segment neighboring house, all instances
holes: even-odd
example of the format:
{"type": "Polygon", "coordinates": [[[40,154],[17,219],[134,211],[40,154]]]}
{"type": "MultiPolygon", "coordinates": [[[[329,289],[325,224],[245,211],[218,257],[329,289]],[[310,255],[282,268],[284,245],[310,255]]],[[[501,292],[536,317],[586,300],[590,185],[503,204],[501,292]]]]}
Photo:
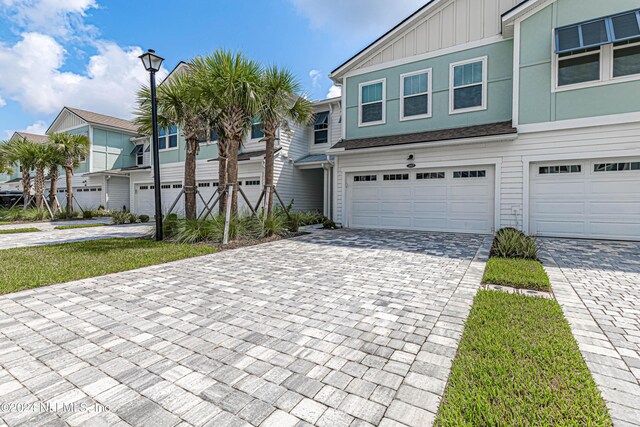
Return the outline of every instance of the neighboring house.
{"type": "Polygon", "coordinates": [[[594,0],[433,0],[338,68],[330,76],[342,89],[342,140],[329,150],[333,160],[333,219],[345,227],[381,228],[457,232],[490,233],[501,227],[514,226],[536,235],[640,240],[640,4],[638,0],[598,1],[594,0]]]}

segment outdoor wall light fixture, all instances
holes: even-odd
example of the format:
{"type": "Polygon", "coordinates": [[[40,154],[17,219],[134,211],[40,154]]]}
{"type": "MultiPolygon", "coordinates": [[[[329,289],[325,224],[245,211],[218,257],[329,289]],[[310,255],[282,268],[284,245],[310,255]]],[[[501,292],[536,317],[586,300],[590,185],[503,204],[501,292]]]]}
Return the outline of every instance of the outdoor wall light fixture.
{"type": "Polygon", "coordinates": [[[149,49],[147,52],[139,56],[146,70],[150,75],[151,108],[152,112],[152,144],[153,150],[154,172],[155,208],[156,234],[156,241],[163,241],[161,193],[160,167],[157,116],[156,84],[155,73],[161,69],[163,58],[155,54],[155,50],[149,49]]]}
{"type": "Polygon", "coordinates": [[[410,168],[410,169],[415,167],[416,166],[414,162],[414,155],[415,154],[411,153],[408,155],[407,162],[408,162],[407,167],[410,168]]]}

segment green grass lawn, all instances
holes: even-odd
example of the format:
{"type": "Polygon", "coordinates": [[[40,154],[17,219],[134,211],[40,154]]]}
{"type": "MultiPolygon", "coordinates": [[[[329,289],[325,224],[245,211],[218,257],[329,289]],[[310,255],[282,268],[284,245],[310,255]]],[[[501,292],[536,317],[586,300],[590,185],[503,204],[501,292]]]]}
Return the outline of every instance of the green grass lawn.
{"type": "Polygon", "coordinates": [[[24,228],[6,229],[0,230],[0,234],[13,234],[20,233],[37,232],[41,231],[40,229],[32,227],[27,227],[29,228],[24,228]]]}
{"type": "Polygon", "coordinates": [[[549,292],[551,289],[548,277],[541,263],[537,261],[517,258],[505,258],[493,257],[488,260],[483,279],[483,283],[487,283],[523,289],[529,289],[549,292]]]}
{"type": "Polygon", "coordinates": [[[93,223],[91,224],[81,224],[63,225],[54,227],[54,229],[59,230],[74,229],[81,228],[85,228],[102,227],[107,225],[108,224],[98,223],[93,223]]]}
{"type": "Polygon", "coordinates": [[[45,246],[0,250],[0,295],[20,290],[119,272],[216,252],[212,247],[156,242],[143,239],[104,239],[45,246]]]}
{"type": "Polygon", "coordinates": [[[8,225],[13,223],[10,221],[0,221],[0,225],[8,225]]]}
{"type": "Polygon", "coordinates": [[[476,297],[463,334],[436,422],[437,426],[612,426],[604,403],[588,370],[557,301],[493,291],[480,291],[476,297]]]}

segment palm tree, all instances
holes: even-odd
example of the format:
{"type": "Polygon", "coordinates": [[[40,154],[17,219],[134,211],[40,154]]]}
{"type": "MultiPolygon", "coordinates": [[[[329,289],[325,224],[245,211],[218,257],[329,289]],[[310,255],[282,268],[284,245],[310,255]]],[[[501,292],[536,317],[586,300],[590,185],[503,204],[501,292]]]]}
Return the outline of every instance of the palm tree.
{"type": "Polygon", "coordinates": [[[73,196],[72,183],[73,169],[79,166],[80,162],[87,157],[89,153],[90,141],[86,136],[77,134],[71,135],[65,132],[50,135],[49,139],[54,145],[62,157],[66,176],[67,200],[67,212],[73,212],[73,196]]]}
{"type": "MultiPolygon", "coordinates": [[[[265,164],[265,188],[271,189],[274,183],[274,158],[275,142],[278,130],[288,128],[289,121],[302,125],[308,125],[313,117],[313,109],[311,103],[306,99],[298,94],[301,89],[300,83],[290,71],[285,69],[280,69],[276,66],[270,66],[263,72],[261,81],[262,101],[259,114],[261,118],[266,145],[265,164]]],[[[268,191],[267,214],[271,214],[273,203],[273,191],[268,191]]]]}
{"type": "MultiPolygon", "coordinates": [[[[209,122],[206,105],[203,98],[199,96],[198,87],[192,74],[188,71],[173,76],[158,87],[157,100],[159,126],[164,127],[177,124],[182,130],[184,135],[186,153],[184,175],[185,215],[187,219],[195,219],[197,211],[196,204],[196,160],[199,149],[199,140],[206,132],[209,122]]],[[[149,87],[143,86],[138,92],[138,108],[135,121],[138,126],[139,132],[148,135],[152,133],[151,107],[151,97],[149,87]]]]}
{"type": "Polygon", "coordinates": [[[31,141],[26,139],[13,139],[2,145],[2,152],[3,150],[5,160],[11,164],[19,164],[21,172],[21,182],[23,191],[24,207],[27,208],[30,195],[31,183],[31,177],[30,173],[34,169],[38,154],[37,143],[31,141]]]}
{"type": "Polygon", "coordinates": [[[41,209],[44,203],[45,178],[45,172],[50,163],[54,148],[50,144],[34,143],[32,147],[34,159],[35,177],[35,198],[36,208],[41,209]]]}
{"type": "Polygon", "coordinates": [[[12,164],[9,160],[6,150],[8,141],[0,141],[0,174],[3,173],[12,174],[14,170],[13,169],[12,164]]]}
{"type": "MultiPolygon", "coordinates": [[[[223,178],[222,171],[226,168],[226,180],[220,179],[219,184],[221,187],[228,182],[234,185],[231,210],[234,215],[238,213],[238,154],[245,136],[250,128],[253,119],[259,111],[260,101],[260,86],[261,66],[256,62],[248,59],[240,52],[235,53],[223,50],[217,50],[210,56],[194,58],[190,63],[198,83],[200,96],[204,97],[211,110],[217,113],[212,121],[214,130],[219,130],[219,178],[223,178]]],[[[222,202],[221,209],[225,206],[222,202]]]]}
{"type": "Polygon", "coordinates": [[[49,172],[50,183],[49,196],[49,203],[52,210],[56,211],[58,207],[58,201],[56,197],[57,191],[57,185],[60,174],[60,168],[64,166],[64,162],[65,160],[63,154],[59,151],[57,146],[50,142],[47,146],[49,150],[48,156],[47,168],[49,172]]]}

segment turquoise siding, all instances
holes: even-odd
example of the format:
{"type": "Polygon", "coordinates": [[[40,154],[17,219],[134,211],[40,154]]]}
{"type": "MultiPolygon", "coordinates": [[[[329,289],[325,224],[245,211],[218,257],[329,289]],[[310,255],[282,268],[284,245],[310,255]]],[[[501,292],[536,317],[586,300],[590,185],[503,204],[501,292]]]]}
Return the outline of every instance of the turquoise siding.
{"type": "Polygon", "coordinates": [[[99,171],[127,167],[135,165],[135,158],[131,154],[134,146],[131,142],[132,135],[95,128],[93,130],[93,163],[92,167],[93,171],[99,171]]]}
{"type": "Polygon", "coordinates": [[[553,47],[553,29],[558,27],[634,9],[639,7],[637,0],[596,1],[586,2],[582,0],[559,0],[522,22],[520,47],[519,124],[527,124],[635,112],[639,110],[637,93],[640,93],[640,81],[611,83],[601,86],[568,90],[556,93],[552,92],[552,64],[554,52],[553,47]]]}
{"type": "MultiPolygon", "coordinates": [[[[74,169],[74,174],[80,174],[89,172],[89,158],[84,162],[80,163],[78,167],[74,169]]],[[[80,128],[74,129],[67,132],[70,134],[82,134],[88,137],[90,137],[89,133],[91,128],[87,125],[80,128]]]]}
{"type": "MultiPolygon", "coordinates": [[[[168,164],[178,162],[184,162],[186,156],[184,136],[180,128],[178,131],[178,145],[177,149],[165,150],[160,151],[160,156],[161,164],[168,164]]],[[[200,144],[200,150],[197,156],[197,160],[207,160],[217,158],[218,152],[217,144],[200,144]]]]}
{"type": "Polygon", "coordinates": [[[512,105],[513,43],[511,39],[502,42],[385,69],[347,78],[346,83],[346,135],[348,139],[410,133],[498,122],[512,120],[512,105]],[[488,56],[488,81],[487,110],[449,115],[449,83],[450,63],[488,56]],[[409,72],[432,68],[433,93],[431,118],[400,121],[400,75],[409,72]],[[358,127],[358,84],[386,77],[386,124],[358,127]]]}

